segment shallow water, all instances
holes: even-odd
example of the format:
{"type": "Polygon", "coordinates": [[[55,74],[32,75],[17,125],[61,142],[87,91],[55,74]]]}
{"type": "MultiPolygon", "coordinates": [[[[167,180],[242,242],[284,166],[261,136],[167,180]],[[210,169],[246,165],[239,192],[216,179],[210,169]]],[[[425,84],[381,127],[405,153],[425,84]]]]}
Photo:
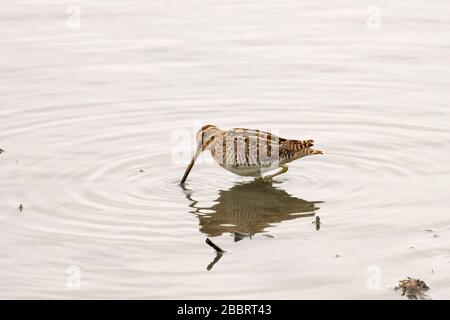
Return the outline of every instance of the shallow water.
{"type": "Polygon", "coordinates": [[[6,151],[0,155],[0,298],[344,298],[404,299],[392,288],[406,276],[420,277],[431,287],[430,298],[450,298],[450,215],[449,160],[450,8],[449,1],[377,1],[381,10],[380,31],[366,28],[368,1],[230,1],[113,1],[78,1],[81,12],[81,30],[66,26],[68,1],[40,0],[0,4],[0,148],[6,151]],[[214,164],[208,154],[194,168],[184,189],[178,185],[188,160],[196,129],[209,122],[222,128],[245,127],[271,131],[285,138],[312,139],[325,154],[298,160],[271,184],[263,184],[231,174],[214,164]],[[228,252],[217,259],[213,250],[204,243],[207,236],[228,252]],[[251,233],[236,242],[232,232],[251,233]],[[322,222],[318,231],[314,222],[318,214],[322,222]]]}

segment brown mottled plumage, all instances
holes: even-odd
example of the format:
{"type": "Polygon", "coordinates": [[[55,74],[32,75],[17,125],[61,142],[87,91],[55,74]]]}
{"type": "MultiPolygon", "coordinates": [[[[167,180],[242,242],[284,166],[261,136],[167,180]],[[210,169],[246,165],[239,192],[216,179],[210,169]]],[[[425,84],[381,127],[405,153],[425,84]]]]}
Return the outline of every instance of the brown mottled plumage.
{"type": "Polygon", "coordinates": [[[313,145],[313,140],[293,140],[281,138],[268,132],[257,130],[241,128],[235,128],[227,131],[221,130],[215,126],[211,125],[206,125],[199,130],[197,134],[197,150],[180,183],[184,183],[197,158],[202,151],[206,150],[210,150],[215,161],[221,166],[227,170],[242,176],[263,177],[264,173],[281,167],[281,170],[273,175],[265,176],[264,179],[269,180],[275,176],[284,173],[288,170],[287,163],[308,155],[322,154],[321,151],[310,149],[313,145]]]}

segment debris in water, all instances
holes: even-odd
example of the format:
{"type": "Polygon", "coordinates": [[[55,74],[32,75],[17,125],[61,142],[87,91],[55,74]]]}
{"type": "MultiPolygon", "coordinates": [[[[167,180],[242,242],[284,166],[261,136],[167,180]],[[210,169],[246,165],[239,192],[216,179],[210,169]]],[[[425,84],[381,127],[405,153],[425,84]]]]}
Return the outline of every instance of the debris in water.
{"type": "Polygon", "coordinates": [[[0,148],[0,154],[6,151],[4,151],[4,150],[0,148]]]}
{"type": "Polygon", "coordinates": [[[336,258],[339,258],[341,256],[338,254],[336,254],[336,258]]]}
{"type": "Polygon", "coordinates": [[[139,171],[142,173],[144,173],[144,170],[142,169],[139,171]]]}
{"type": "Polygon", "coordinates": [[[237,232],[233,232],[232,234],[234,237],[234,242],[237,242],[247,237],[250,237],[251,240],[251,234],[247,233],[244,233],[236,231],[237,232]]]}
{"type": "Polygon", "coordinates": [[[320,229],[321,222],[320,217],[321,216],[316,216],[315,221],[311,222],[316,225],[316,231],[319,231],[320,229]]]}
{"type": "Polygon", "coordinates": [[[23,210],[23,206],[21,203],[18,208],[21,213],[23,210]]]}
{"type": "Polygon", "coordinates": [[[425,231],[430,232],[434,232],[434,230],[430,229],[425,229],[425,231]]]}
{"type": "Polygon", "coordinates": [[[408,277],[406,278],[408,279],[399,281],[399,285],[395,288],[395,290],[402,289],[402,295],[407,297],[407,298],[411,300],[424,299],[426,296],[425,292],[429,290],[429,288],[427,284],[423,281],[419,279],[415,279],[408,277]]]}
{"type": "Polygon", "coordinates": [[[219,252],[221,253],[226,252],[212,242],[208,237],[205,242],[210,246],[217,252],[219,253],[219,252]]]}
{"type": "Polygon", "coordinates": [[[270,238],[274,238],[276,237],[270,234],[261,234],[265,237],[270,238]]]}

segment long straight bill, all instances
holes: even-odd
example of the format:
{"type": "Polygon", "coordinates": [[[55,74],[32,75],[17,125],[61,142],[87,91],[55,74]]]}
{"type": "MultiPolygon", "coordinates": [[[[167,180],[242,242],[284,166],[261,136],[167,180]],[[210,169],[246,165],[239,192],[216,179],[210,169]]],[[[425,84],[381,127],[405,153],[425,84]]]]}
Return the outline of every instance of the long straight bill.
{"type": "Polygon", "coordinates": [[[189,174],[193,167],[196,160],[201,152],[201,148],[197,148],[196,152],[192,159],[183,176],[181,182],[181,184],[184,184],[189,174]]]}

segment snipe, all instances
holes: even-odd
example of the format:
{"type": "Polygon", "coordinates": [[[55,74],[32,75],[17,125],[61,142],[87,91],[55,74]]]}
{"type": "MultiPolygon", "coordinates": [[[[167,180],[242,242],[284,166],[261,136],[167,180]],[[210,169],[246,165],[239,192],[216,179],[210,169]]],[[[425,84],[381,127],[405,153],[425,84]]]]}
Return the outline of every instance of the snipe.
{"type": "Polygon", "coordinates": [[[225,169],[238,175],[243,176],[249,176],[269,180],[276,176],[285,173],[288,169],[286,164],[302,157],[317,154],[322,154],[322,151],[310,149],[313,145],[313,140],[294,140],[281,138],[268,132],[257,130],[240,128],[236,128],[226,131],[219,128],[213,125],[205,125],[197,133],[196,137],[197,143],[197,148],[191,162],[187,168],[181,181],[182,185],[185,182],[196,160],[203,150],[209,150],[216,162],[225,169]],[[264,174],[277,168],[281,169],[274,174],[265,176],[264,174]]]}

